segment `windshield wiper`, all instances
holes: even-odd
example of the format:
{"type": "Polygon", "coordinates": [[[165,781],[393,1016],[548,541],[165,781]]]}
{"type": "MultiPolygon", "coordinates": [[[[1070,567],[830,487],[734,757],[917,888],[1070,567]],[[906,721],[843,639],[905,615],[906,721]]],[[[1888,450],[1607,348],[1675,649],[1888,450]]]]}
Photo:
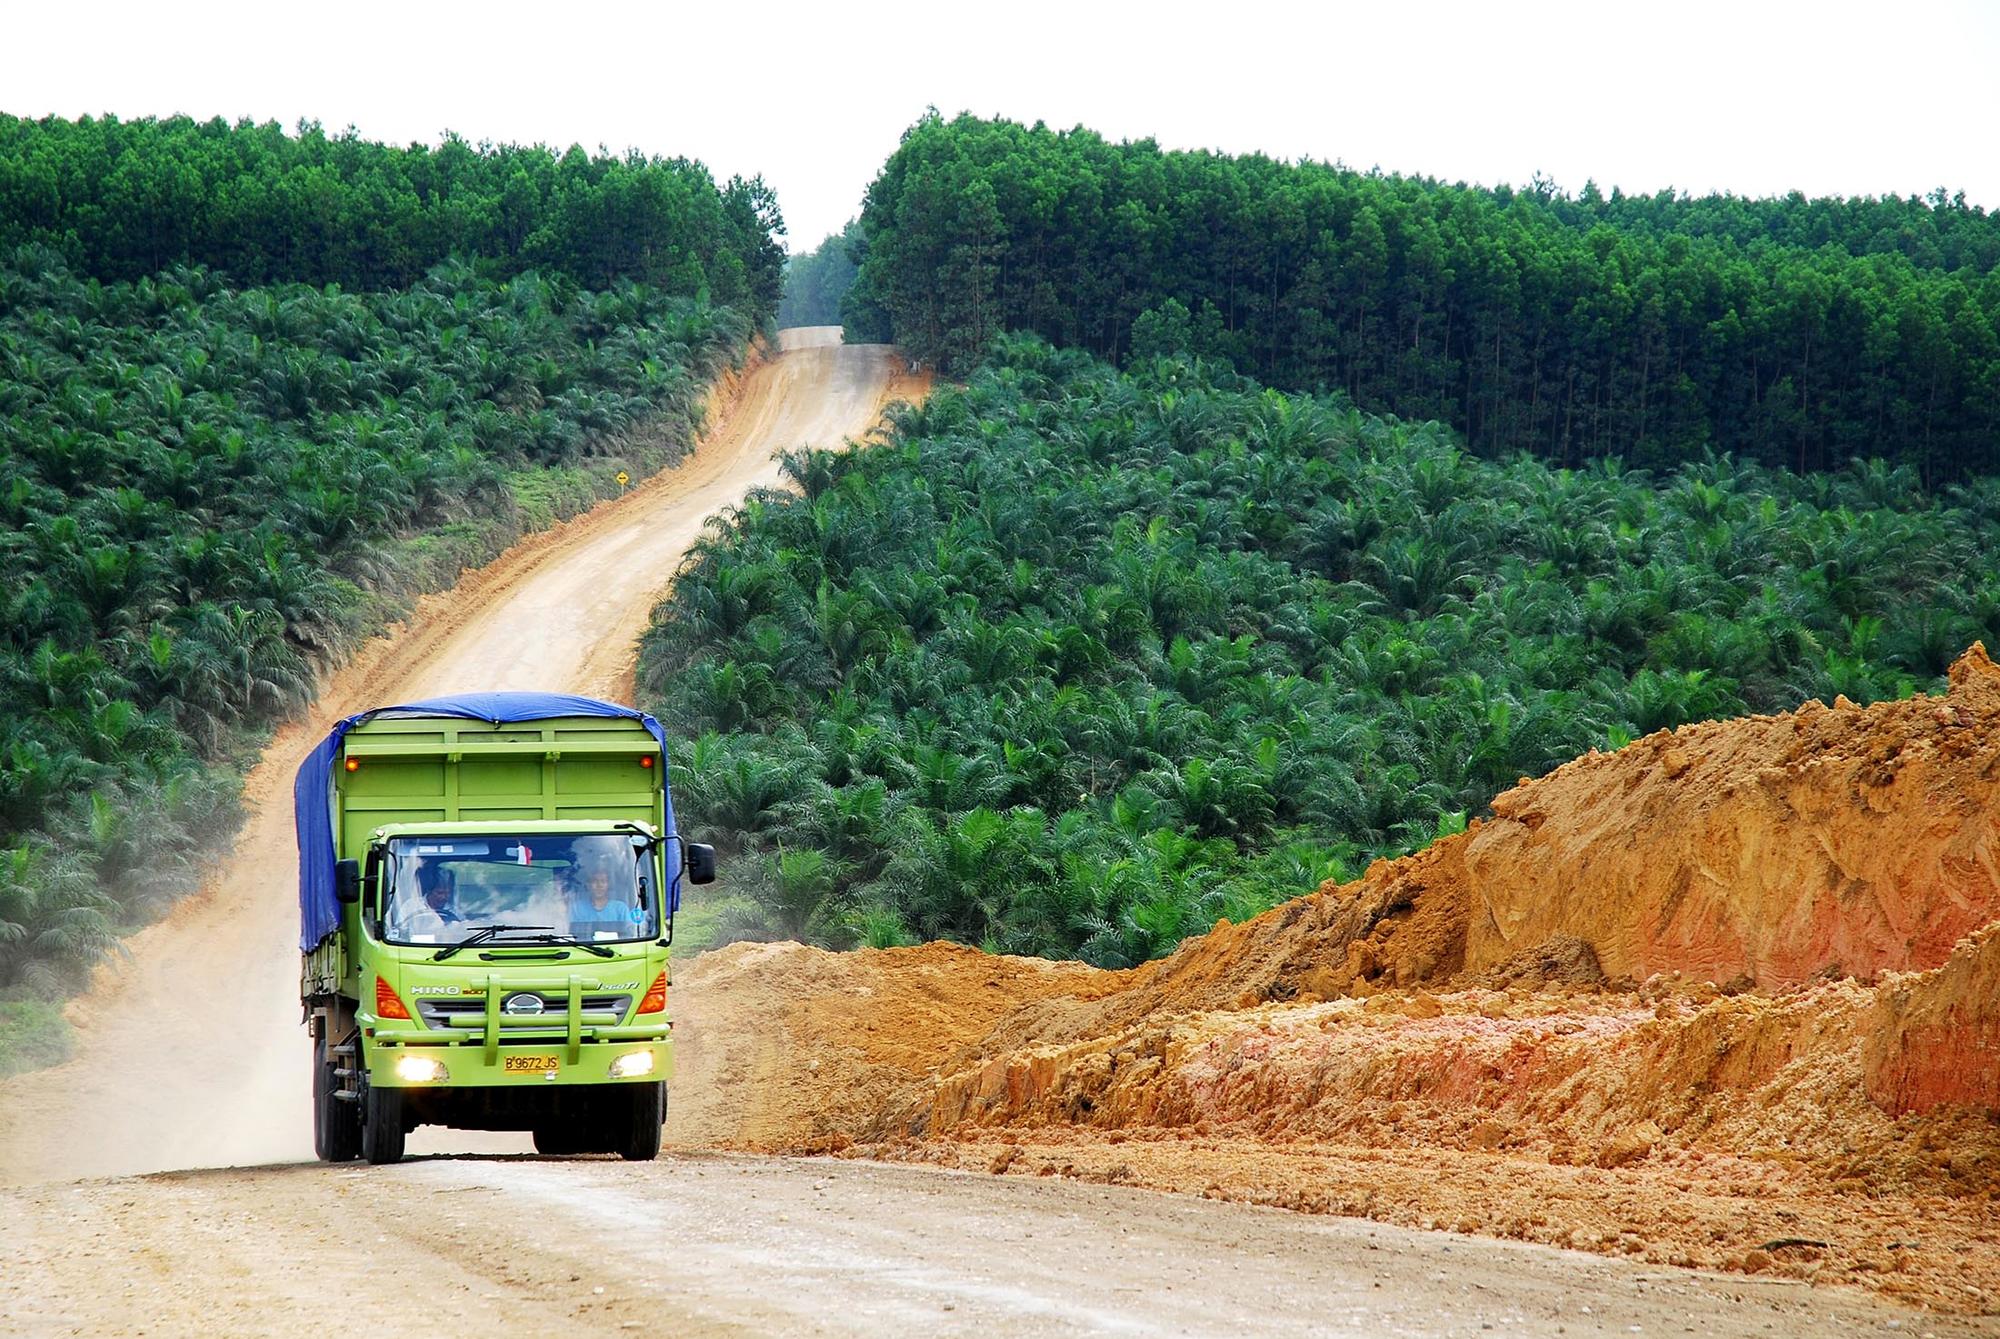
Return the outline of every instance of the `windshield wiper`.
{"type": "Polygon", "coordinates": [[[601,944],[583,941],[572,936],[557,935],[552,933],[543,933],[524,936],[527,942],[541,943],[580,948],[599,957],[608,958],[615,956],[611,949],[601,944]]]}
{"type": "Polygon", "coordinates": [[[491,941],[499,934],[510,932],[528,932],[549,930],[553,927],[499,924],[482,926],[457,943],[442,948],[432,955],[432,961],[444,961],[457,954],[462,949],[491,941]]]}

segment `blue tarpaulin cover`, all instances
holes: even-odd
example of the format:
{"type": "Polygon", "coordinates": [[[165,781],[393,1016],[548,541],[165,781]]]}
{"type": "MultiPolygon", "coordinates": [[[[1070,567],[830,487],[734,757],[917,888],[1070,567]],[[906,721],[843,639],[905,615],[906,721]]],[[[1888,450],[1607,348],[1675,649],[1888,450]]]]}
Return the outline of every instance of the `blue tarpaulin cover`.
{"type": "MultiPolygon", "coordinates": [[[[294,779],[295,827],[299,856],[300,950],[311,951],[340,925],[340,909],[335,888],[335,852],[331,822],[330,790],[334,762],[346,733],[363,722],[378,718],[458,718],[478,720],[498,725],[564,717],[610,717],[640,720],[665,752],[667,742],[657,719],[635,709],[576,695],[517,691],[468,693],[371,710],[342,719],[302,763],[294,779]]],[[[668,848],[668,884],[677,908],[679,890],[677,852],[668,848]]],[[[665,832],[670,835],[676,831],[670,795],[665,801],[665,832]]]]}

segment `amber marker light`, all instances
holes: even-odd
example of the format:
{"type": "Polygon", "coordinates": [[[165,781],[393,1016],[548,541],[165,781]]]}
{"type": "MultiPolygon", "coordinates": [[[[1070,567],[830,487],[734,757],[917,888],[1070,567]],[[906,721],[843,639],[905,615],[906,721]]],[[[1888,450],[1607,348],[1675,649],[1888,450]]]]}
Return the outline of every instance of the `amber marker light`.
{"type": "Polygon", "coordinates": [[[666,1008],[667,980],[666,972],[662,971],[656,978],[643,997],[636,1012],[641,1015],[662,1012],[666,1008]]]}
{"type": "Polygon", "coordinates": [[[346,772],[352,773],[359,771],[360,763],[358,759],[349,757],[344,764],[346,772]]]}
{"type": "Polygon", "coordinates": [[[654,767],[655,763],[655,759],[650,755],[642,755],[639,760],[639,764],[642,769],[650,769],[654,767]]]}
{"type": "Polygon", "coordinates": [[[411,1016],[406,1006],[384,978],[377,976],[375,995],[376,1012],[378,1017],[409,1020],[411,1016]]]}

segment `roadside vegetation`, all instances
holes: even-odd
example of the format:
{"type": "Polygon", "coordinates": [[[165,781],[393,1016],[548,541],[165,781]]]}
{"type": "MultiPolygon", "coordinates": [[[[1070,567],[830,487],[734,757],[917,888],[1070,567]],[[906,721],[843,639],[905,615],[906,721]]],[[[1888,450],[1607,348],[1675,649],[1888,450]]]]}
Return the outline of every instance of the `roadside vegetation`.
{"type": "Polygon", "coordinates": [[[1604,196],[1591,185],[1570,196],[1547,183],[1492,189],[1257,157],[1162,151],[1154,142],[1109,143],[1093,132],[932,114],[911,127],[868,191],[853,252],[861,267],[846,302],[849,339],[893,341],[951,373],[970,369],[996,331],[1025,330],[1121,362],[1187,348],[1286,390],[1340,390],[1369,410],[1451,423],[1479,455],[1527,451],[1568,466],[1609,454],[1646,468],[1669,468],[1712,451],[1769,465],[1838,470],[1852,457],[1885,457],[1930,483],[2000,470],[2000,220],[1941,191],[1922,199],[1815,200],[1604,196]]]}
{"type": "Polygon", "coordinates": [[[1117,967],[1156,956],[1224,915],[1235,920],[1456,829],[1517,778],[1666,726],[1844,694],[1862,703],[1935,685],[1952,657],[1977,636],[2000,645],[2000,580],[1982,558],[2000,545],[2000,487],[1989,480],[1926,494],[1911,468],[1874,462],[1805,476],[1713,455],[1655,474],[1606,458],[1569,471],[1523,454],[1492,461],[1466,452],[1444,426],[1361,414],[1342,397],[1284,396],[1192,355],[1136,359],[1126,372],[1028,336],[1005,336],[965,387],[901,412],[887,445],[791,460],[800,493],[761,495],[711,527],[644,640],[643,700],[678,729],[674,781],[684,824],[734,855],[729,882],[742,896],[704,937],[791,936],[834,946],[936,937],[1117,967]]]}
{"type": "Polygon", "coordinates": [[[0,1077],[62,1063],[70,1057],[72,1037],[58,1001],[38,998],[0,998],[0,1077]]]}
{"type": "MultiPolygon", "coordinates": [[[[0,199],[62,147],[125,135],[115,166],[83,153],[60,217],[29,233],[48,242],[0,254],[0,1001],[58,997],[117,945],[118,936],[192,888],[236,822],[236,770],[274,721],[312,700],[318,678],[419,591],[443,585],[526,530],[546,525],[613,491],[618,470],[646,473],[676,459],[693,438],[709,382],[773,316],[778,278],[775,237],[703,231],[663,270],[655,249],[628,274],[596,252],[565,252],[559,239],[576,201],[562,190],[531,199],[519,250],[478,231],[433,233],[458,214],[441,203],[407,221],[417,272],[381,271],[395,282],[352,292],[330,283],[324,257],[367,252],[398,217],[361,207],[378,174],[447,158],[464,169],[460,208],[478,214],[480,190],[545,151],[400,150],[311,134],[299,145],[264,127],[0,122],[0,199]],[[220,156],[197,174],[252,199],[304,172],[360,212],[332,211],[309,235],[322,251],[251,271],[260,287],[200,263],[239,259],[193,241],[161,252],[172,264],[141,278],[117,278],[138,260],[106,233],[126,180],[185,172],[194,147],[220,156]],[[736,306],[714,300],[726,275],[762,277],[735,287],[736,306]],[[502,250],[444,258],[465,239],[502,250]],[[348,166],[308,169],[316,154],[348,166]]],[[[603,170],[606,195],[661,196],[663,227],[683,185],[719,219],[733,207],[693,164],[615,164],[574,154],[550,162],[603,170]]],[[[60,1016],[8,1008],[0,1032],[60,1016]]],[[[18,230],[25,215],[10,203],[0,216],[18,230]]]]}

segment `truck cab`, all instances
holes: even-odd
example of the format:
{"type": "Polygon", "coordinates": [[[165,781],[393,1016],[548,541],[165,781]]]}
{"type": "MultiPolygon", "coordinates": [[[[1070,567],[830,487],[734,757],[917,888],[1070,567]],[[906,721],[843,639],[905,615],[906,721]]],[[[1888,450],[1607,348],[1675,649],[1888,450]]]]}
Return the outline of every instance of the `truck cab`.
{"type": "Polygon", "coordinates": [[[415,1125],[529,1132],[542,1153],[609,1152],[640,1160],[657,1156],[673,1057],[667,995],[673,917],[683,885],[713,878],[713,852],[675,831],[659,725],[641,713],[586,699],[530,694],[482,694],[386,709],[344,721],[300,771],[302,993],[314,1048],[315,1149],[324,1160],[396,1161],[415,1125]]]}

